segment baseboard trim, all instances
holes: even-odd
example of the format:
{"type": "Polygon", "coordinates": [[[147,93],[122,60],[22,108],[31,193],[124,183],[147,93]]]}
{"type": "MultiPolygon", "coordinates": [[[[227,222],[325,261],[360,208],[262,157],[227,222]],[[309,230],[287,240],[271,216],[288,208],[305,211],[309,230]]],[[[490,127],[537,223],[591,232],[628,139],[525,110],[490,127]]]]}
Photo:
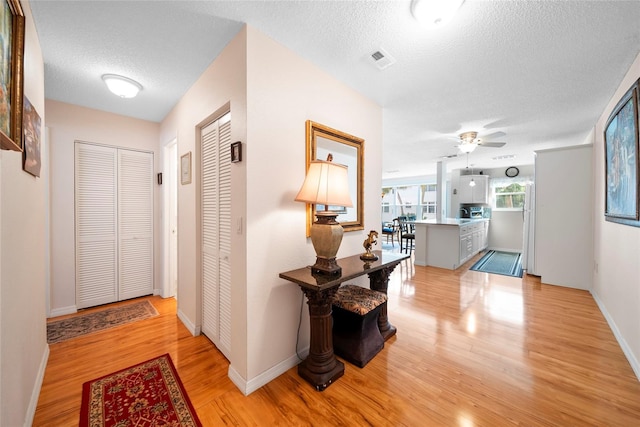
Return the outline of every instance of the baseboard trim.
{"type": "Polygon", "coordinates": [[[77,313],[77,307],[74,305],[70,306],[60,308],[52,309],[49,317],[51,318],[60,316],[64,315],[73,314],[77,313]]]}
{"type": "Polygon", "coordinates": [[[41,361],[34,386],[32,392],[29,405],[25,417],[24,427],[32,426],[35,415],[43,381],[46,368],[48,362],[48,358],[50,353],[49,345],[46,343],[44,352],[42,356],[41,361]]]}
{"type": "Polygon", "coordinates": [[[177,315],[178,317],[193,336],[197,336],[200,335],[200,328],[193,324],[187,316],[179,309],[177,311],[177,315]]]}
{"type": "MultiPolygon", "coordinates": [[[[243,378],[232,365],[229,366],[228,375],[231,380],[245,396],[247,396],[281,375],[293,367],[297,366],[300,362],[298,355],[294,355],[289,358],[281,362],[259,375],[248,381],[243,378]]],[[[308,353],[308,346],[299,355],[304,358],[308,353]]]]}
{"type": "Polygon", "coordinates": [[[620,332],[615,322],[598,296],[598,295],[591,291],[591,294],[610,327],[614,335],[631,366],[631,367],[640,382],[640,363],[633,353],[623,336],[620,332]]]}
{"type": "Polygon", "coordinates": [[[493,247],[489,247],[484,250],[486,252],[492,250],[500,252],[520,253],[522,253],[522,249],[520,248],[516,249],[510,248],[501,248],[493,247]]]}

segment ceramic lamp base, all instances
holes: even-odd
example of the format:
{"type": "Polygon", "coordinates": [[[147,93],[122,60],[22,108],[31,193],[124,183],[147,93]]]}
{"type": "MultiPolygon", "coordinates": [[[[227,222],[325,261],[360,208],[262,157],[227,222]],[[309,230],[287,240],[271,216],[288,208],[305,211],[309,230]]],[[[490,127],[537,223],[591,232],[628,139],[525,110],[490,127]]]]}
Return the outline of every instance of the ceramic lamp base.
{"type": "Polygon", "coordinates": [[[316,213],[317,221],[312,224],[311,229],[311,239],[317,256],[316,262],[311,268],[313,273],[319,274],[334,275],[341,274],[342,268],[336,263],[336,257],[343,235],[343,228],[335,219],[338,214],[334,212],[321,211],[316,213]]]}

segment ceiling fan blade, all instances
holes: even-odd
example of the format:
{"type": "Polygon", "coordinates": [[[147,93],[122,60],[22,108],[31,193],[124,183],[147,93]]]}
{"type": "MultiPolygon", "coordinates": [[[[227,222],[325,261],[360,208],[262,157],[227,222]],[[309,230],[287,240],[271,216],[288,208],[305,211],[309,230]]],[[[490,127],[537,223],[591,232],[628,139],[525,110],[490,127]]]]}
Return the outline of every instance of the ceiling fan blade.
{"type": "Polygon", "coordinates": [[[480,142],[479,145],[483,147],[492,147],[497,148],[502,147],[507,144],[505,143],[507,142],[480,142]]]}
{"type": "Polygon", "coordinates": [[[491,140],[493,140],[506,137],[506,133],[501,131],[497,131],[489,134],[485,134],[481,136],[482,139],[491,140]]]}

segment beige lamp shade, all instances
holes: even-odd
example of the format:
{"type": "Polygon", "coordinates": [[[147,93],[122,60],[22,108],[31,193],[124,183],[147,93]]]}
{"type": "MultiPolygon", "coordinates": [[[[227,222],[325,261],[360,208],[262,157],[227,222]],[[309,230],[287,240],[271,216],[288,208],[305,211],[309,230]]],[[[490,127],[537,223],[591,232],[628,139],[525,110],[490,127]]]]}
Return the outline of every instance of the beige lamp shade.
{"type": "Polygon", "coordinates": [[[346,166],[327,161],[313,160],[310,163],[305,180],[295,200],[306,203],[350,207],[354,206],[349,193],[348,178],[348,170],[346,166]]]}
{"type": "Polygon", "coordinates": [[[311,161],[305,180],[295,200],[312,204],[322,204],[326,207],[324,211],[316,211],[316,221],[311,225],[310,235],[316,254],[316,263],[311,267],[312,273],[317,274],[334,275],[341,274],[341,267],[337,264],[336,257],[343,235],[343,228],[335,219],[338,213],[327,209],[329,205],[335,206],[352,207],[353,205],[349,192],[348,177],[348,171],[347,166],[331,163],[332,155],[328,155],[328,161],[315,160],[311,161]]]}

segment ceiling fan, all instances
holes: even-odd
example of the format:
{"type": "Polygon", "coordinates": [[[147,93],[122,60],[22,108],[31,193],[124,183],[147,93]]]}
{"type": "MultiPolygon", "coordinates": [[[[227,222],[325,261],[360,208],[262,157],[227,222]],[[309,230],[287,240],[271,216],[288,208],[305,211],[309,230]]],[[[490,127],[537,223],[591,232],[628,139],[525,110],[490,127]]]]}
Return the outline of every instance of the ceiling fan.
{"type": "MultiPolygon", "coordinates": [[[[502,147],[507,143],[503,142],[489,142],[482,139],[478,138],[478,133],[474,131],[469,131],[463,133],[459,135],[460,141],[458,147],[462,153],[470,153],[474,151],[478,146],[486,147],[490,147],[497,148],[502,147]]],[[[497,133],[504,135],[501,131],[497,133]]]]}

